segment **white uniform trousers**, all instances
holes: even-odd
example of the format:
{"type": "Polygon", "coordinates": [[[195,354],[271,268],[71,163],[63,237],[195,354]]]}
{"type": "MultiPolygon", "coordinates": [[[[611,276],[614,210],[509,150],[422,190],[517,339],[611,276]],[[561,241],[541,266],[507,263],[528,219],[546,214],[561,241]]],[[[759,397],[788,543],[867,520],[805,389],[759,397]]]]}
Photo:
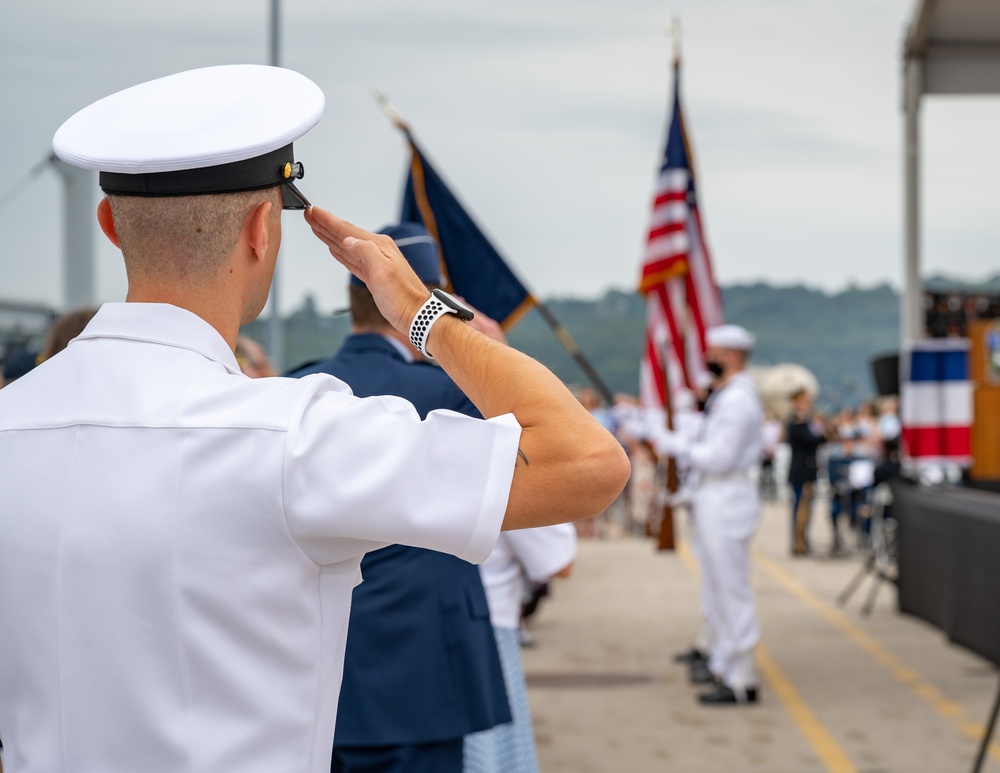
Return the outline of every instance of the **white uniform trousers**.
{"type": "Polygon", "coordinates": [[[741,688],[757,685],[757,675],[753,659],[753,651],[760,638],[760,629],[755,610],[749,574],[750,563],[749,548],[759,514],[756,488],[748,479],[719,482],[704,482],[695,498],[695,509],[703,586],[702,599],[708,611],[713,639],[709,664],[710,670],[730,687],[741,688]]]}
{"type": "Polygon", "coordinates": [[[691,538],[691,549],[699,571],[699,589],[700,611],[702,619],[701,628],[693,642],[693,647],[704,653],[711,653],[717,635],[716,631],[718,624],[715,598],[713,594],[714,586],[705,579],[705,561],[704,550],[698,522],[694,515],[693,509],[689,508],[689,519],[691,538]]]}

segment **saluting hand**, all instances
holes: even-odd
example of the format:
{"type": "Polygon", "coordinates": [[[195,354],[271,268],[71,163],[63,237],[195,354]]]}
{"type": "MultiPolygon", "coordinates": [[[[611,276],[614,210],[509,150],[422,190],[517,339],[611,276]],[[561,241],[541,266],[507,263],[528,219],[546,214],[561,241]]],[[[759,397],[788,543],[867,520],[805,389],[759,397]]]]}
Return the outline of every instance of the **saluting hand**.
{"type": "Polygon", "coordinates": [[[327,245],[332,256],[366,284],[383,316],[399,332],[408,335],[411,322],[430,294],[389,236],[375,234],[338,217],[320,207],[314,206],[305,211],[305,218],[318,238],[327,245]]]}

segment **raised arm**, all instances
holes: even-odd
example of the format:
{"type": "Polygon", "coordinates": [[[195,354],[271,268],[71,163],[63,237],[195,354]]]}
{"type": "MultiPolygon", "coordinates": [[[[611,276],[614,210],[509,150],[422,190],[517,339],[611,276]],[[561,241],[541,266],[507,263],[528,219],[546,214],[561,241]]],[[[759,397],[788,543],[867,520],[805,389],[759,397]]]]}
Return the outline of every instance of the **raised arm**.
{"type": "MultiPolygon", "coordinates": [[[[503,528],[508,529],[526,528],[590,517],[603,511],[623,489],[631,470],[627,456],[615,438],[600,426],[548,369],[522,353],[490,339],[449,314],[435,324],[426,345],[430,352],[486,418],[512,413],[522,427],[521,440],[503,528]]],[[[315,206],[306,212],[306,219],[336,259],[366,283],[384,317],[401,333],[408,333],[410,322],[429,294],[389,237],[372,234],[315,206]]]]}

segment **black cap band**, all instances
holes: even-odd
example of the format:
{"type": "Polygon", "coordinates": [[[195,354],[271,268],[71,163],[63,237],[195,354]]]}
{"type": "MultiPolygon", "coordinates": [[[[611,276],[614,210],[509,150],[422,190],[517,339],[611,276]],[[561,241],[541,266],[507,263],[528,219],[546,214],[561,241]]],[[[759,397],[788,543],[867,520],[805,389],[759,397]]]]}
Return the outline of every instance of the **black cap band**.
{"type": "Polygon", "coordinates": [[[257,190],[291,183],[305,174],[302,165],[294,162],[292,143],[281,148],[250,159],[202,168],[156,173],[128,174],[101,171],[99,177],[99,185],[105,193],[115,195],[157,197],[199,195],[257,190]]]}

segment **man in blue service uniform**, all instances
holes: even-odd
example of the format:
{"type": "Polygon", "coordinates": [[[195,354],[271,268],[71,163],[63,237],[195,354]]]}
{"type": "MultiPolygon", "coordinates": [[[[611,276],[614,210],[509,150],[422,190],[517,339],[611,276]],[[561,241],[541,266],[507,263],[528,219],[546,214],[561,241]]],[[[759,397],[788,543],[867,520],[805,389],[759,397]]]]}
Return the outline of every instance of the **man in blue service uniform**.
{"type": "MultiPolygon", "coordinates": [[[[331,770],[337,773],[396,770],[411,773],[461,773],[464,735],[512,721],[480,574],[474,565],[442,552],[394,544],[366,555],[361,565],[364,582],[354,589],[331,770]]],[[[353,332],[334,356],[290,372],[291,377],[327,372],[346,382],[357,396],[396,395],[413,403],[422,418],[434,409],[448,409],[481,419],[481,414],[442,369],[424,360],[406,337],[396,331],[379,312],[367,287],[352,275],[349,287],[353,332]]],[[[404,223],[381,230],[395,242],[419,278],[431,289],[442,285],[437,244],[420,223],[404,223]]]]}

